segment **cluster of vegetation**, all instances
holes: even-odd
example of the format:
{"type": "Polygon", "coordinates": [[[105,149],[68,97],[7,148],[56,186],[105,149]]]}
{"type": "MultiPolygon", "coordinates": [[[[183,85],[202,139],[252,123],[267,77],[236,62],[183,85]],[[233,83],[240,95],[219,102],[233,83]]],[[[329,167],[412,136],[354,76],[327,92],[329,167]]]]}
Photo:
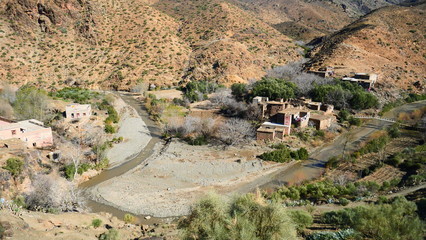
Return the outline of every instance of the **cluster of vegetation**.
{"type": "Polygon", "coordinates": [[[106,110],[108,114],[108,117],[105,119],[104,124],[105,122],[105,127],[104,129],[106,133],[110,133],[111,134],[116,132],[116,127],[112,124],[114,123],[118,123],[120,119],[119,118],[118,114],[114,107],[105,99],[103,99],[101,103],[98,104],[98,108],[101,110],[106,110]]]}
{"type": "Polygon", "coordinates": [[[98,239],[101,240],[117,240],[121,239],[119,237],[119,233],[116,229],[112,228],[110,229],[106,232],[101,234],[102,235],[99,235],[98,239]]]}
{"type": "Polygon", "coordinates": [[[52,111],[49,105],[49,98],[46,91],[42,90],[30,85],[25,85],[20,87],[17,92],[12,104],[14,112],[16,117],[21,120],[32,119],[36,119],[46,123],[51,121],[55,116],[52,111]]]}
{"type": "MultiPolygon", "coordinates": [[[[373,153],[378,152],[386,147],[386,145],[390,142],[390,138],[387,132],[384,135],[380,136],[369,141],[362,147],[358,150],[349,155],[337,156],[332,157],[327,161],[326,166],[328,168],[333,169],[331,168],[336,168],[339,164],[340,162],[345,161],[350,161],[348,160],[354,161],[358,158],[368,153],[373,153]]],[[[390,130],[393,131],[395,130],[390,130]]]]}
{"type": "MultiPolygon", "coordinates": [[[[73,180],[75,175],[76,169],[76,168],[75,164],[68,164],[70,165],[66,165],[63,170],[66,178],[69,180],[73,180]]],[[[87,163],[85,163],[78,165],[77,172],[77,173],[81,175],[82,174],[90,169],[92,169],[93,168],[91,164],[87,163]]]]}
{"type": "Polygon", "coordinates": [[[364,238],[381,240],[396,239],[423,239],[423,225],[416,212],[417,208],[415,204],[406,200],[405,198],[397,198],[390,204],[383,204],[363,206],[352,208],[347,208],[342,210],[324,213],[321,220],[325,223],[336,225],[342,228],[349,228],[354,230],[360,234],[360,239],[366,239],[364,238]]]}
{"type": "Polygon", "coordinates": [[[336,80],[333,84],[328,84],[320,85],[316,86],[311,90],[310,95],[314,101],[324,102],[325,103],[332,104],[338,109],[343,109],[350,108],[358,110],[365,109],[374,108],[378,107],[378,99],[372,94],[368,92],[362,87],[357,84],[353,83],[340,81],[336,80]]]}
{"type": "Polygon", "coordinates": [[[311,234],[306,237],[306,240],[337,240],[356,239],[360,235],[352,229],[343,229],[345,230],[333,231],[325,231],[315,232],[311,234]]]}
{"type": "Polygon", "coordinates": [[[352,126],[352,125],[357,126],[361,126],[362,122],[359,118],[355,118],[355,117],[351,115],[349,111],[345,109],[343,109],[339,112],[338,117],[338,119],[340,123],[342,123],[346,121],[352,126]]]}
{"type": "Polygon", "coordinates": [[[8,158],[6,162],[6,166],[5,166],[2,168],[6,170],[15,178],[16,178],[22,173],[23,169],[24,163],[21,159],[17,158],[8,158]]]}
{"type": "Polygon", "coordinates": [[[391,102],[388,103],[383,106],[381,112],[378,114],[381,116],[385,113],[396,107],[400,106],[406,103],[411,103],[417,101],[426,100],[426,94],[422,94],[410,93],[407,97],[403,99],[399,99],[395,101],[391,102]]]}
{"type": "Polygon", "coordinates": [[[221,239],[225,240],[238,239],[267,240],[277,240],[296,239],[297,232],[296,227],[287,211],[282,205],[274,203],[267,203],[262,199],[252,194],[249,194],[236,198],[228,204],[221,199],[215,196],[211,196],[201,200],[193,207],[189,216],[179,223],[179,228],[183,229],[183,239],[191,240],[202,239],[221,239]]]}
{"type": "Polygon", "coordinates": [[[250,87],[244,84],[238,83],[231,86],[232,93],[237,100],[248,100],[256,96],[268,97],[271,99],[277,99],[281,98],[285,100],[299,96],[311,97],[315,101],[332,104],[338,109],[345,109],[350,108],[358,110],[378,107],[378,99],[372,94],[357,84],[348,82],[344,82],[337,80],[333,82],[324,84],[313,84],[312,88],[308,91],[303,90],[305,87],[288,80],[279,78],[272,78],[268,77],[254,83],[250,87]]]}
{"type": "Polygon", "coordinates": [[[269,196],[270,199],[281,202],[290,200],[293,201],[297,201],[302,200],[316,203],[332,201],[341,203],[342,205],[346,205],[350,199],[354,201],[362,197],[369,196],[381,190],[385,190],[384,187],[390,187],[389,182],[381,186],[374,182],[362,182],[348,183],[344,185],[336,184],[330,181],[326,180],[324,181],[305,184],[297,186],[285,187],[281,188],[269,196]]]}
{"type": "Polygon", "coordinates": [[[213,93],[214,92],[220,88],[223,88],[223,86],[211,81],[203,80],[205,81],[193,81],[189,82],[186,86],[181,88],[184,94],[184,97],[190,101],[190,102],[201,101],[205,99],[207,99],[207,94],[213,93]]]}
{"type": "Polygon", "coordinates": [[[309,158],[309,154],[307,150],[305,148],[301,148],[295,151],[291,151],[286,145],[282,144],[277,144],[272,146],[272,148],[277,149],[275,150],[263,153],[258,157],[266,161],[272,161],[276,162],[283,163],[287,162],[293,159],[298,160],[306,160],[309,158]]]}
{"type": "Polygon", "coordinates": [[[254,129],[251,123],[245,120],[234,118],[228,119],[224,121],[220,121],[216,119],[212,119],[208,117],[201,117],[203,118],[187,116],[183,120],[182,122],[169,122],[166,126],[164,133],[163,132],[164,137],[175,137],[183,139],[192,145],[202,145],[210,143],[213,144],[222,144],[230,146],[233,145],[238,145],[246,142],[253,138],[254,134],[254,129]]]}
{"type": "Polygon", "coordinates": [[[426,168],[425,170],[426,162],[426,144],[416,146],[415,148],[408,148],[401,152],[399,152],[389,157],[386,161],[386,163],[398,168],[401,170],[407,172],[403,179],[403,184],[408,185],[415,185],[420,183],[426,181],[426,168]]]}
{"type": "Polygon", "coordinates": [[[102,220],[100,219],[94,219],[93,218],[92,223],[91,225],[95,228],[97,228],[101,226],[102,224],[102,220]]]}
{"type": "Polygon", "coordinates": [[[82,104],[90,103],[91,101],[92,100],[97,98],[100,94],[96,92],[94,92],[90,90],[76,87],[66,87],[62,89],[55,92],[50,92],[49,94],[50,96],[55,98],[59,98],[82,104]]]}

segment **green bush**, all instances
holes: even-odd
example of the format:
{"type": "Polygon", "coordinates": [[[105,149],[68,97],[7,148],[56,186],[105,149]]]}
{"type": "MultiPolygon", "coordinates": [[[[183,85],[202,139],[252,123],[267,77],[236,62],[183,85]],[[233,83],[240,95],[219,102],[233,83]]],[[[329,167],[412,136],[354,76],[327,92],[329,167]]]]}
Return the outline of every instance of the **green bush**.
{"type": "Polygon", "coordinates": [[[246,98],[248,94],[247,84],[239,83],[234,83],[231,87],[232,94],[237,100],[241,101],[245,99],[247,99],[246,98]]]}
{"type": "Polygon", "coordinates": [[[263,79],[254,83],[251,95],[253,97],[258,96],[267,97],[272,100],[281,98],[285,100],[296,97],[297,86],[293,83],[282,79],[268,78],[261,78],[263,79]]]}
{"type": "Polygon", "coordinates": [[[291,151],[287,148],[282,148],[284,149],[273,150],[275,151],[266,152],[260,155],[259,158],[266,161],[272,161],[282,163],[287,162],[291,160],[291,151]]]}
{"type": "Polygon", "coordinates": [[[17,177],[18,176],[22,173],[23,169],[24,163],[21,159],[17,158],[8,158],[6,162],[6,166],[3,167],[3,169],[4,169],[10,172],[10,173],[13,177],[17,177]]]}
{"type": "Polygon", "coordinates": [[[339,204],[343,206],[347,206],[350,202],[348,199],[344,198],[340,198],[339,200],[339,204]]]}
{"type": "Polygon", "coordinates": [[[126,214],[125,213],[124,218],[125,223],[134,223],[136,219],[135,216],[134,216],[130,214],[126,214]]]}
{"type": "Polygon", "coordinates": [[[100,219],[93,219],[92,222],[92,226],[95,228],[97,228],[101,226],[102,224],[102,220],[100,219]]]}
{"type": "Polygon", "coordinates": [[[197,146],[206,145],[208,144],[208,138],[205,136],[201,135],[194,138],[190,137],[188,137],[184,139],[188,144],[197,146]]]}
{"type": "Polygon", "coordinates": [[[341,123],[348,120],[350,115],[349,111],[345,109],[343,109],[339,112],[338,117],[340,123],[341,121],[341,123]]]}
{"type": "Polygon", "coordinates": [[[116,133],[116,128],[110,124],[106,124],[105,127],[105,132],[111,134],[116,133]]]}
{"type": "Polygon", "coordinates": [[[387,132],[390,137],[392,138],[396,138],[401,136],[401,133],[399,127],[397,123],[394,123],[391,127],[387,128],[387,132]]]}
{"type": "Polygon", "coordinates": [[[308,212],[300,210],[291,210],[293,211],[289,211],[289,215],[294,223],[296,224],[297,228],[298,231],[301,232],[308,227],[310,227],[313,223],[313,217],[308,212]]]}
{"type": "Polygon", "coordinates": [[[263,200],[258,198],[252,194],[248,194],[234,199],[230,204],[225,203],[223,200],[216,196],[211,196],[201,200],[193,207],[189,216],[184,220],[179,223],[179,228],[183,229],[183,239],[187,240],[206,239],[218,239],[227,240],[242,239],[265,240],[291,240],[296,239],[296,230],[294,225],[285,208],[279,204],[273,203],[262,203],[263,200]]]}
{"type": "Polygon", "coordinates": [[[362,234],[369,239],[386,240],[393,239],[397,240],[410,239],[423,239],[423,225],[416,212],[417,209],[415,204],[406,200],[405,198],[398,198],[390,204],[371,205],[352,208],[348,208],[338,211],[325,213],[322,217],[324,223],[331,224],[335,224],[341,227],[349,227],[362,234]]]}
{"type": "Polygon", "coordinates": [[[113,229],[109,229],[108,232],[102,233],[99,237],[98,239],[101,240],[119,240],[119,234],[117,230],[112,228],[113,229]]]}
{"type": "Polygon", "coordinates": [[[56,92],[52,92],[51,91],[50,96],[64,99],[71,100],[74,102],[82,104],[89,103],[90,103],[90,99],[91,100],[98,97],[99,93],[91,91],[87,89],[84,89],[76,87],[66,87],[56,92]]]}
{"type": "Polygon", "coordinates": [[[360,86],[355,83],[344,82],[340,81],[335,81],[334,84],[330,84],[318,85],[310,92],[310,95],[314,101],[317,101],[335,105],[336,109],[339,109],[349,107],[353,109],[363,109],[374,108],[378,106],[378,99],[372,94],[366,91],[360,86]]]}
{"type": "Polygon", "coordinates": [[[362,122],[359,118],[356,118],[352,116],[350,117],[349,117],[348,121],[350,125],[359,126],[361,126],[362,122]]]}
{"type": "Polygon", "coordinates": [[[307,160],[309,158],[309,154],[307,150],[304,148],[299,148],[301,149],[297,150],[298,156],[299,158],[297,159],[302,160],[307,160]]]}
{"type": "Polygon", "coordinates": [[[386,134],[385,136],[381,136],[368,142],[367,144],[358,151],[362,155],[369,153],[376,152],[377,152],[385,147],[390,140],[388,136],[386,134]]]}
{"type": "Polygon", "coordinates": [[[222,86],[217,84],[217,83],[209,81],[191,81],[184,87],[182,89],[184,93],[184,97],[186,97],[190,102],[200,101],[204,100],[207,97],[204,95],[215,92],[218,89],[224,87],[222,86]],[[203,95],[202,100],[198,95],[203,95]]]}

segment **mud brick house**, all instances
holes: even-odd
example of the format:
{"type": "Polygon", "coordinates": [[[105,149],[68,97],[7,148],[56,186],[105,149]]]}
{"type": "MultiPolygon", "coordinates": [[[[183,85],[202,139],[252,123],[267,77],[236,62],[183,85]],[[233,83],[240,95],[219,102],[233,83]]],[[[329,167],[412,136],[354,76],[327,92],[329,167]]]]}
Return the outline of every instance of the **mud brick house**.
{"type": "Polygon", "coordinates": [[[4,118],[0,118],[0,140],[5,140],[14,138],[22,140],[26,145],[27,147],[31,148],[35,147],[39,148],[48,147],[53,145],[53,140],[52,131],[50,127],[48,128],[44,127],[43,123],[34,119],[17,122],[10,121],[4,118]]]}
{"type": "Polygon", "coordinates": [[[313,70],[308,71],[308,73],[317,75],[318,76],[325,78],[329,78],[334,76],[334,67],[329,66],[327,67],[323,67],[318,69],[317,71],[313,70]]]}
{"type": "Polygon", "coordinates": [[[361,73],[356,73],[351,77],[346,77],[342,78],[342,81],[346,81],[355,82],[362,86],[363,87],[370,90],[378,80],[378,76],[377,74],[361,73]]]}
{"type": "Polygon", "coordinates": [[[310,125],[315,127],[318,130],[323,130],[327,129],[331,126],[332,122],[336,121],[336,118],[332,115],[326,115],[312,114],[310,117],[309,123],[310,125]]]}
{"type": "Polygon", "coordinates": [[[317,102],[312,102],[312,100],[303,98],[297,99],[292,99],[288,101],[278,100],[280,101],[269,101],[269,99],[264,97],[255,97],[252,102],[256,104],[261,108],[263,118],[267,120],[257,130],[257,140],[264,141],[272,141],[276,139],[281,139],[290,134],[292,128],[305,128],[309,126],[313,126],[319,130],[328,128],[335,119],[333,114],[334,106],[317,102]],[[311,110],[315,111],[315,115],[311,115],[311,110]]]}
{"type": "Polygon", "coordinates": [[[83,104],[85,105],[77,104],[71,104],[66,106],[66,118],[69,119],[78,119],[88,117],[92,116],[91,115],[91,105],[89,104],[83,104]]]}

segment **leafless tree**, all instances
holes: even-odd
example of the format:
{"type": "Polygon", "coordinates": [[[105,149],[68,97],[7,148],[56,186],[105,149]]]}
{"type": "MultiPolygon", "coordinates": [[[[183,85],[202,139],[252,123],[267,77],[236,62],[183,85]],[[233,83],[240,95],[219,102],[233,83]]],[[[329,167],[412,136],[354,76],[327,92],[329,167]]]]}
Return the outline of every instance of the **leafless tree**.
{"type": "Polygon", "coordinates": [[[241,144],[250,140],[254,137],[254,129],[252,125],[248,121],[235,118],[227,120],[220,125],[218,131],[218,139],[227,145],[237,145],[241,144]]]}
{"type": "Polygon", "coordinates": [[[7,85],[6,84],[0,92],[0,98],[7,100],[10,104],[14,103],[16,99],[16,92],[11,86],[7,85]]]}
{"type": "Polygon", "coordinates": [[[75,206],[81,205],[79,194],[74,185],[62,178],[50,175],[36,175],[32,181],[32,189],[26,197],[26,202],[30,209],[39,210],[37,209],[42,209],[46,210],[54,208],[63,211],[67,211],[74,210],[75,206]]]}
{"type": "Polygon", "coordinates": [[[307,95],[312,88],[316,85],[321,85],[329,83],[333,79],[327,79],[316,75],[303,72],[303,64],[307,61],[302,59],[302,61],[290,63],[286,65],[276,67],[272,69],[267,72],[268,77],[276,78],[285,79],[296,84],[299,90],[299,94],[303,95],[307,95]]]}
{"type": "Polygon", "coordinates": [[[232,94],[230,89],[222,89],[224,88],[220,89],[216,92],[213,95],[210,99],[210,100],[214,106],[220,107],[225,105],[229,100],[233,98],[232,94]]]}
{"type": "Polygon", "coordinates": [[[1,99],[0,97],[0,116],[2,116],[8,118],[12,118],[13,114],[13,109],[9,102],[5,99],[1,99]]]}
{"type": "Polygon", "coordinates": [[[141,82],[139,83],[131,89],[131,92],[143,94],[147,91],[148,91],[149,86],[148,84],[144,82],[141,82]]]}

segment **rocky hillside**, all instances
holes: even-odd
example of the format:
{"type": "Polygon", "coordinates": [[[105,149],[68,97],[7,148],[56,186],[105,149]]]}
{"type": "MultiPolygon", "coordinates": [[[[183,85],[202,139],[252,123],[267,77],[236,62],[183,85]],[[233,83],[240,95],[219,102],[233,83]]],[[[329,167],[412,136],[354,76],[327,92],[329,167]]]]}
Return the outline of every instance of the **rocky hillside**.
{"type": "Polygon", "coordinates": [[[342,28],[362,16],[372,11],[381,7],[409,2],[419,2],[415,0],[408,1],[404,0],[320,0],[271,0],[267,1],[261,0],[234,0],[243,8],[252,12],[262,20],[270,24],[283,33],[296,39],[308,41],[314,38],[332,33],[342,28]]]}
{"type": "Polygon", "coordinates": [[[425,82],[426,56],[426,51],[424,47],[426,44],[426,5],[425,3],[412,7],[388,7],[380,9],[364,17],[327,38],[311,52],[312,58],[307,67],[311,69],[316,69],[323,66],[335,66],[336,72],[340,76],[349,74],[352,72],[370,72],[379,74],[379,85],[385,88],[394,88],[411,89],[419,91],[424,91],[425,82]]]}
{"type": "Polygon", "coordinates": [[[0,2],[0,79],[15,84],[33,82],[43,87],[56,88],[68,85],[77,85],[94,88],[128,89],[141,81],[162,85],[176,85],[182,81],[210,79],[225,83],[239,81],[246,81],[251,78],[259,78],[273,65],[282,64],[299,58],[299,51],[290,39],[256,18],[233,5],[223,1],[164,1],[102,0],[98,1],[80,0],[47,0],[42,2],[34,0],[8,0],[0,2]]]}

